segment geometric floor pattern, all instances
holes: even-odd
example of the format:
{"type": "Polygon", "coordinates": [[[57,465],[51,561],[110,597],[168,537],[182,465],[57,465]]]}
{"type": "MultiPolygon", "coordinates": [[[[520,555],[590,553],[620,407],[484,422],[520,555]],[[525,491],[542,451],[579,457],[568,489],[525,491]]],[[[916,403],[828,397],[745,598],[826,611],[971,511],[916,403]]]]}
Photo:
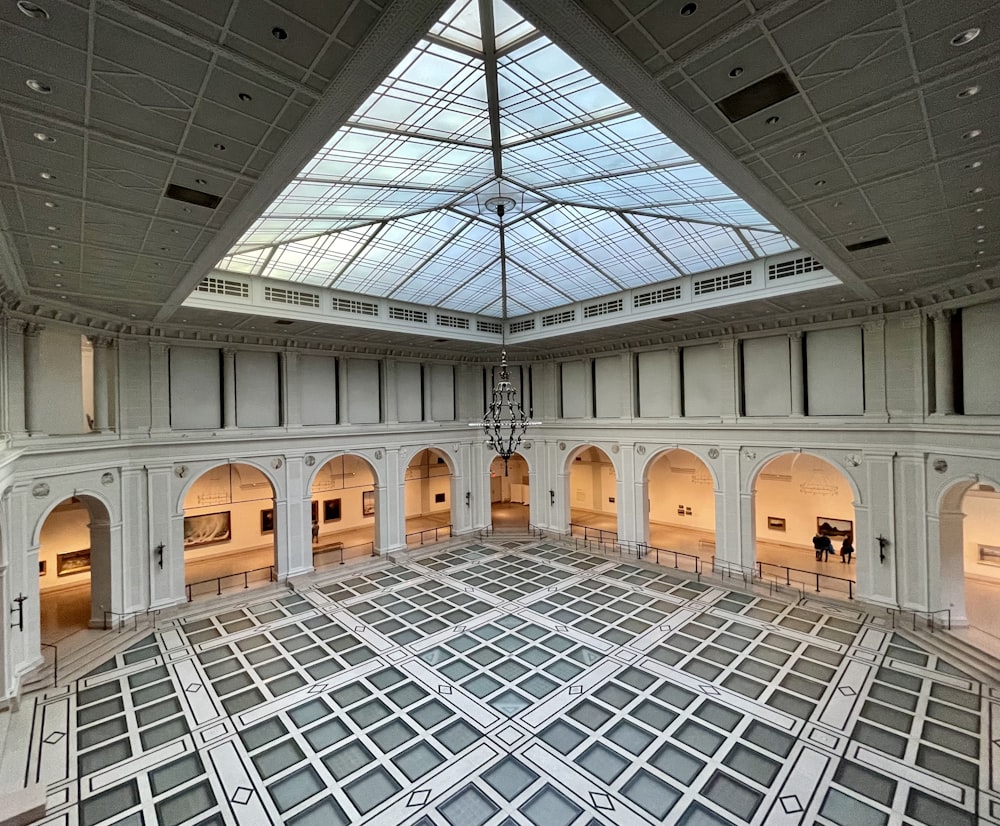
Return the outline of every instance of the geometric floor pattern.
{"type": "Polygon", "coordinates": [[[882,618],[806,601],[798,605],[688,579],[667,570],[579,552],[552,542],[477,542],[329,580],[302,590],[263,595],[221,612],[210,607],[167,623],[69,688],[47,692],[36,698],[24,763],[25,778],[47,782],[49,813],[41,823],[68,826],[219,826],[382,824],[389,826],[598,826],[794,824],[969,826],[1000,822],[997,770],[993,766],[1000,695],[889,630],[882,618]]]}

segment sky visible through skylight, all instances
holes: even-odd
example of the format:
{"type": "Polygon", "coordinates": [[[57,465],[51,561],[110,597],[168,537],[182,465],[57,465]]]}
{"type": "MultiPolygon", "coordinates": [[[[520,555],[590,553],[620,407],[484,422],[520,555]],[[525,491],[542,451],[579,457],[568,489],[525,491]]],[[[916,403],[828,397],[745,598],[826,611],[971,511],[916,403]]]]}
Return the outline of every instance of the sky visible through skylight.
{"type": "Polygon", "coordinates": [[[797,246],[631,107],[501,1],[494,0],[495,66],[499,96],[499,147],[493,147],[487,91],[487,70],[478,0],[458,0],[264,212],[217,266],[223,270],[496,317],[501,316],[498,218],[484,202],[501,194],[515,202],[505,215],[509,316],[515,316],[787,251],[797,246]],[[499,149],[501,175],[497,177],[493,149],[499,149]]]}

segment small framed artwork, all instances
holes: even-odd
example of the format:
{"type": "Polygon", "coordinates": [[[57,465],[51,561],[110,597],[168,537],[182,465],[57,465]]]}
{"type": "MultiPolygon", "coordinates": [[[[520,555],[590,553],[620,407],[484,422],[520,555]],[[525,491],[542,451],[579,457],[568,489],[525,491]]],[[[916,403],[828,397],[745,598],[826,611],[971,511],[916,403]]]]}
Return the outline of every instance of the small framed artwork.
{"type": "Polygon", "coordinates": [[[689,506],[685,506],[685,515],[692,515],[692,508],[689,506]]]}
{"type": "Polygon", "coordinates": [[[441,492],[439,493],[435,493],[435,503],[445,503],[445,493],[441,492]]]}
{"type": "Polygon", "coordinates": [[[767,516],[767,527],[769,530],[780,531],[784,532],[786,529],[786,522],[785,518],[779,517],[767,516]]]}
{"type": "Polygon", "coordinates": [[[47,572],[47,562],[44,560],[39,560],[39,576],[45,576],[47,572]]]}
{"type": "Polygon", "coordinates": [[[313,523],[317,523],[319,518],[319,503],[316,499],[311,502],[311,520],[313,523]]]}
{"type": "Polygon", "coordinates": [[[979,562],[984,564],[993,565],[1000,565],[1000,547],[983,545],[978,545],[979,558],[979,562]]]}
{"type": "Polygon", "coordinates": [[[685,509],[683,505],[678,505],[677,510],[677,514],[680,515],[685,515],[685,509]]]}
{"type": "Polygon", "coordinates": [[[819,516],[817,519],[817,534],[824,536],[846,538],[853,538],[853,521],[819,516]]]}
{"type": "Polygon", "coordinates": [[[227,542],[231,539],[230,512],[226,511],[184,517],[184,549],[200,546],[227,542]]]}
{"type": "Polygon", "coordinates": [[[323,500],[323,510],[324,522],[339,521],[341,518],[341,499],[323,500]]]}
{"type": "Polygon", "coordinates": [[[91,568],[90,561],[90,549],[57,554],[57,576],[66,576],[74,574],[89,572],[91,568]]]}
{"type": "Polygon", "coordinates": [[[260,528],[261,534],[273,533],[274,529],[274,512],[273,508],[269,508],[260,510],[260,528]]]}
{"type": "Polygon", "coordinates": [[[362,494],[363,516],[373,516],[375,512],[375,494],[374,489],[370,491],[364,491],[362,494]]]}

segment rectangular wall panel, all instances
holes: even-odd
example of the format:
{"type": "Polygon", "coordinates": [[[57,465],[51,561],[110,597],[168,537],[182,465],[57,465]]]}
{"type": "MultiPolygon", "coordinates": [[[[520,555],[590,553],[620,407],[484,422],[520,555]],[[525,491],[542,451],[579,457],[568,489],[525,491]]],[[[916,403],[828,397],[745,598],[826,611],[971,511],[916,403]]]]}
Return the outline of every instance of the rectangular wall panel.
{"type": "Polygon", "coordinates": [[[807,332],[806,339],[807,415],[864,415],[864,392],[862,331],[860,327],[844,328],[807,332]]]}
{"type": "Polygon", "coordinates": [[[718,343],[683,348],[682,354],[684,397],[684,416],[720,416],[723,412],[723,381],[732,382],[732,376],[723,375],[722,362],[722,349],[718,343]]]}
{"type": "Polygon", "coordinates": [[[455,380],[454,367],[450,365],[432,365],[430,369],[431,381],[431,402],[432,406],[431,417],[434,421],[455,421],[455,380]]]}
{"type": "Polygon", "coordinates": [[[235,362],[237,406],[237,426],[242,427],[271,427],[280,425],[280,402],[278,354],[274,352],[237,352],[235,362]]]}
{"type": "Polygon", "coordinates": [[[962,309],[961,315],[962,339],[962,359],[964,380],[964,414],[1000,414],[1000,371],[997,366],[1000,361],[1000,303],[991,303],[962,309]]]}
{"type": "Polygon", "coordinates": [[[919,315],[900,319],[888,318],[885,326],[887,410],[891,416],[912,416],[920,414],[923,409],[923,328],[919,315]]]}
{"type": "Polygon", "coordinates": [[[589,368],[589,364],[581,361],[561,363],[561,370],[562,418],[582,418],[586,416],[587,410],[585,395],[585,379],[584,370],[589,368]]]}
{"type": "Polygon", "coordinates": [[[621,417],[627,400],[627,377],[623,373],[623,361],[621,357],[614,356],[595,359],[594,365],[595,376],[594,399],[594,407],[597,417],[621,417]]]}
{"type": "Polygon", "coordinates": [[[170,405],[172,429],[210,429],[222,427],[221,400],[221,370],[220,353],[219,349],[172,347],[169,354],[170,368],[170,405]]]}
{"type": "Polygon", "coordinates": [[[349,421],[354,424],[378,423],[380,419],[381,402],[380,391],[379,362],[365,359],[348,359],[347,364],[347,387],[349,411],[349,421]]]}
{"type": "Polygon", "coordinates": [[[398,422],[418,422],[423,420],[423,389],[421,364],[414,362],[396,362],[395,367],[395,387],[397,418],[398,422]]]}
{"type": "Polygon", "coordinates": [[[744,411],[746,416],[788,416],[791,412],[789,339],[785,335],[757,339],[749,339],[742,342],[744,397],[744,411]]]}
{"type": "Polygon", "coordinates": [[[638,355],[638,383],[639,417],[666,417],[670,415],[671,403],[671,389],[674,385],[671,369],[671,353],[662,351],[643,352],[638,355]]]}
{"type": "MultiPolygon", "coordinates": [[[[37,396],[38,422],[43,432],[51,434],[77,434],[89,431],[84,410],[84,367],[82,353],[82,340],[79,333],[48,329],[40,332],[40,374],[32,377],[37,396]]],[[[87,370],[86,380],[92,388],[92,370],[87,370]]]]}
{"type": "MultiPolygon", "coordinates": [[[[302,425],[331,425],[337,423],[337,383],[336,358],[329,356],[301,356],[299,362],[299,388],[301,403],[302,425]]],[[[290,392],[295,392],[295,388],[290,388],[290,392]]]]}

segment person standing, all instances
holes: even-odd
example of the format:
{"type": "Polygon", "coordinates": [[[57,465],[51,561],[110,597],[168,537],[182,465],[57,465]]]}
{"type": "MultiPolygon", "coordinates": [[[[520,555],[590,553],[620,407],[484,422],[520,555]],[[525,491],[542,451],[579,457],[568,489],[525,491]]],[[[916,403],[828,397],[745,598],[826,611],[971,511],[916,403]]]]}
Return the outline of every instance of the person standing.
{"type": "Polygon", "coordinates": [[[842,563],[850,563],[854,550],[853,546],[851,542],[851,537],[847,536],[844,540],[840,552],[842,563]]]}

